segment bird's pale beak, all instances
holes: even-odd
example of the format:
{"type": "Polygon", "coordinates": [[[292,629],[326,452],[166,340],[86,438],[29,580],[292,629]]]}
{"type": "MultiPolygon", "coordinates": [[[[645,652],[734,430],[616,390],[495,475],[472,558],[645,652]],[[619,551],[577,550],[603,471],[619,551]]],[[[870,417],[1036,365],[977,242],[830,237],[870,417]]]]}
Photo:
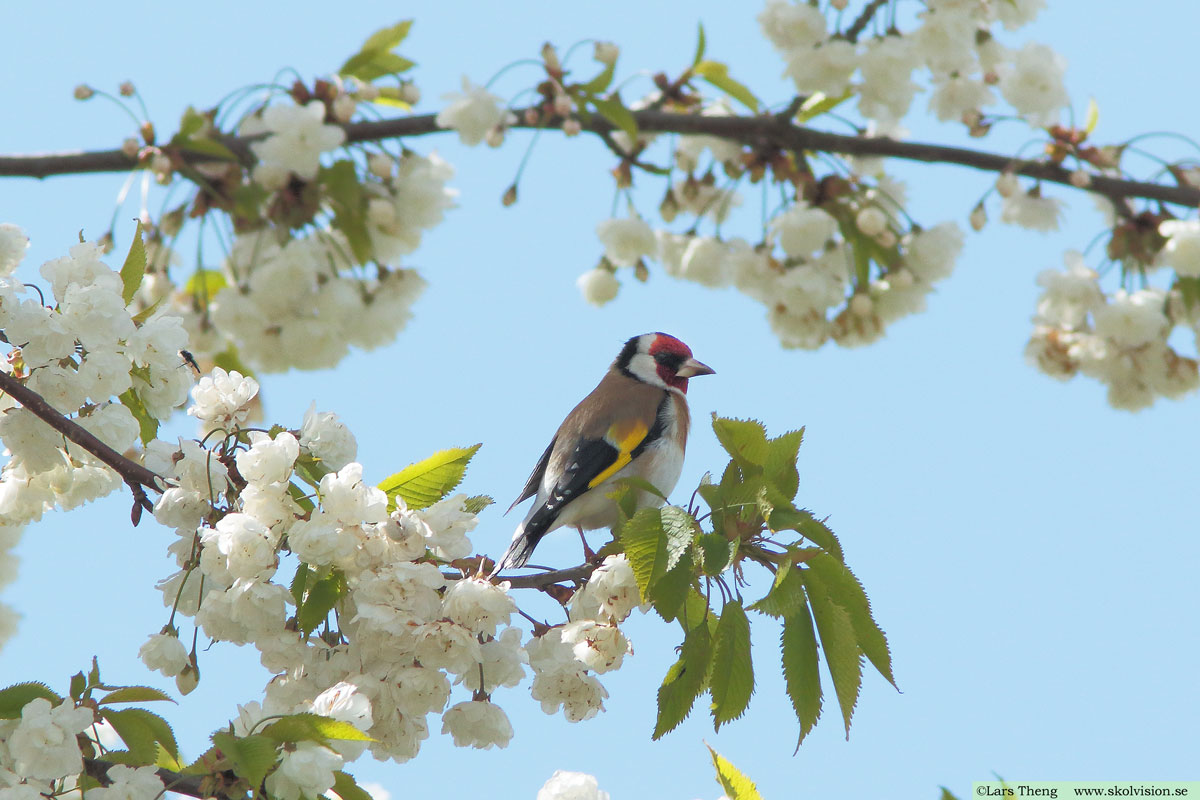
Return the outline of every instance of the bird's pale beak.
{"type": "Polygon", "coordinates": [[[689,378],[702,375],[708,375],[715,374],[715,370],[693,358],[690,358],[683,362],[676,372],[677,376],[685,378],[689,378]]]}

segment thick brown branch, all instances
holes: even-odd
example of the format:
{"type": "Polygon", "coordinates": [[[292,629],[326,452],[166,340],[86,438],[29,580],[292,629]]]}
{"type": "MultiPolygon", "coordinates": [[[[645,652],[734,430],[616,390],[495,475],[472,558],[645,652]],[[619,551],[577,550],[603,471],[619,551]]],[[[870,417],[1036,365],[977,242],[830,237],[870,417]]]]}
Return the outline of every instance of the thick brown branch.
{"type": "MultiPolygon", "coordinates": [[[[650,133],[704,134],[727,138],[754,145],[772,145],[795,151],[826,151],[845,155],[887,157],[930,163],[952,164],[997,173],[1005,171],[1071,187],[1071,171],[1046,161],[1017,160],[1005,155],[951,146],[894,140],[889,138],[843,135],[792,124],[789,120],[771,116],[737,117],[704,116],[648,110],[633,113],[640,130],[650,133]]],[[[138,164],[119,150],[93,152],[0,157],[0,176],[46,177],[63,174],[128,171],[138,164]]],[[[1128,198],[1139,198],[1190,206],[1200,205],[1200,189],[1094,175],[1087,189],[1116,201],[1128,198]]],[[[344,125],[349,143],[440,133],[433,114],[354,123],[344,125]]],[[[593,134],[610,133],[615,128],[597,114],[582,127],[593,134]]],[[[231,137],[222,141],[237,152],[245,152],[246,140],[231,137]]],[[[189,163],[214,160],[211,156],[184,154],[189,163]]],[[[521,122],[516,127],[534,127],[521,122]]]]}
{"type": "MultiPolygon", "coordinates": [[[[163,768],[158,768],[155,773],[163,783],[167,791],[199,798],[218,798],[218,800],[233,800],[246,797],[246,792],[227,792],[211,788],[215,782],[210,775],[185,775],[163,768]]],[[[92,758],[83,758],[85,773],[107,786],[110,782],[107,776],[108,770],[114,766],[114,762],[92,758]]],[[[235,776],[229,775],[230,780],[236,780],[235,776]]]]}
{"type": "Polygon", "coordinates": [[[156,492],[162,492],[165,486],[163,479],[147,468],[125,457],[73,421],[61,414],[44,399],[7,373],[0,371],[0,391],[9,394],[25,408],[64,436],[67,440],[76,444],[118,473],[131,490],[140,508],[150,505],[142,487],[148,488],[156,492]]]}

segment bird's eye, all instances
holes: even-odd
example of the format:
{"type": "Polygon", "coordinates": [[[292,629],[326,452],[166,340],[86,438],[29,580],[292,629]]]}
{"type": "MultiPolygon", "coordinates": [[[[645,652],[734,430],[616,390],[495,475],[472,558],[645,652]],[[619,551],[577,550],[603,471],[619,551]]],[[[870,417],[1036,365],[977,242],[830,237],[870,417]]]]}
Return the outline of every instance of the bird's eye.
{"type": "Polygon", "coordinates": [[[683,356],[676,353],[666,352],[659,352],[653,356],[657,363],[667,367],[673,371],[677,371],[683,361],[683,356]]]}

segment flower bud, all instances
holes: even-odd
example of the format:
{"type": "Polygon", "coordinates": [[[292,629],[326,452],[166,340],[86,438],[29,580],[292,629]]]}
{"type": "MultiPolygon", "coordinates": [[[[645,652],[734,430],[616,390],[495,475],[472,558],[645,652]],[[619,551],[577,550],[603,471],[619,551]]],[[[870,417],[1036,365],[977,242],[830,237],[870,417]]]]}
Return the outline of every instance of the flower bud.
{"type": "Polygon", "coordinates": [[[555,95],[553,104],[555,112],[561,116],[567,116],[573,110],[573,103],[570,97],[564,93],[559,93],[555,95]]]}
{"type": "Polygon", "coordinates": [[[128,137],[122,141],[121,151],[130,158],[136,158],[140,149],[140,143],[136,137],[128,137]]]}
{"type": "Polygon", "coordinates": [[[987,222],[987,213],[982,201],[974,207],[969,216],[969,222],[973,230],[978,231],[982,230],[985,226],[987,222]]]}
{"type": "Polygon", "coordinates": [[[576,136],[580,134],[582,129],[581,124],[578,119],[566,119],[562,125],[562,129],[565,136],[570,137],[576,136]]]}
{"type": "Polygon", "coordinates": [[[124,81],[119,86],[119,93],[121,96],[130,97],[136,94],[136,90],[134,84],[130,81],[124,81]]]}
{"type": "Polygon", "coordinates": [[[402,83],[400,89],[401,99],[410,105],[416,105],[419,101],[421,97],[421,92],[415,83],[409,81],[402,83]]]}
{"type": "Polygon", "coordinates": [[[593,57],[596,61],[610,66],[615,63],[619,55],[619,47],[613,43],[609,42],[596,42],[594,48],[593,57]]]}
{"type": "Polygon", "coordinates": [[[81,101],[90,99],[94,94],[94,90],[85,84],[80,84],[75,87],[73,94],[74,98],[81,101]]]}
{"type": "Polygon", "coordinates": [[[518,197],[517,187],[515,183],[506,190],[502,197],[502,203],[505,207],[512,206],[517,201],[518,197]]]}

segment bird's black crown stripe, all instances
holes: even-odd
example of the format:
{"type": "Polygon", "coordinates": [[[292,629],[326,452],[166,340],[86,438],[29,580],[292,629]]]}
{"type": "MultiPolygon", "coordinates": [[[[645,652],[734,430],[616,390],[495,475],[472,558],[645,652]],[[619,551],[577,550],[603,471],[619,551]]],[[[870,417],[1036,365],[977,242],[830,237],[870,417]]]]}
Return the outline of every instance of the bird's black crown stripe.
{"type": "Polygon", "coordinates": [[[636,379],[629,369],[630,362],[637,353],[640,336],[636,336],[629,339],[625,344],[619,354],[615,362],[615,367],[623,374],[628,377],[636,379]]]}

